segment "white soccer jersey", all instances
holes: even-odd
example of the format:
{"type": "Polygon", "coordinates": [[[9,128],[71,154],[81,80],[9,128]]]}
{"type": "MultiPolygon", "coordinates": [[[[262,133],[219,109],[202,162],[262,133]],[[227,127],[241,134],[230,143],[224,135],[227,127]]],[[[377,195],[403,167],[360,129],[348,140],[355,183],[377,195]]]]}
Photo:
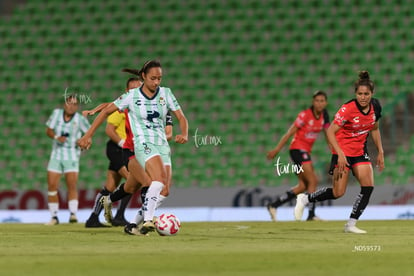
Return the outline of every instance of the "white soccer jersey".
{"type": "Polygon", "coordinates": [[[119,97],[114,103],[121,111],[127,108],[132,132],[134,136],[134,143],[151,143],[155,145],[168,145],[165,133],[165,128],[166,118],[168,110],[175,111],[180,109],[180,106],[177,101],[170,88],[164,87],[159,87],[152,98],[148,98],[141,90],[141,88],[133,89],[119,97]]]}
{"type": "Polygon", "coordinates": [[[51,158],[58,160],[79,160],[80,152],[80,148],[76,145],[76,141],[89,129],[90,125],[87,119],[82,116],[78,113],[75,113],[71,120],[66,122],[64,119],[64,109],[55,109],[50,117],[46,123],[47,127],[53,129],[55,134],[59,136],[66,136],[67,138],[66,143],[61,143],[56,140],[53,141],[53,147],[51,155],[51,158]]]}

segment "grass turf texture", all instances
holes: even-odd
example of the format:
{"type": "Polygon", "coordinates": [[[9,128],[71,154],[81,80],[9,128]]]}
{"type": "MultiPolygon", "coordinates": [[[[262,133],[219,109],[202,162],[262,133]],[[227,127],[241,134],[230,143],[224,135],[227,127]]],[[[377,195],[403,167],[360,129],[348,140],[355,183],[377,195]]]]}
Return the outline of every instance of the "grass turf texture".
{"type": "Polygon", "coordinates": [[[369,233],[363,235],[342,233],[344,222],[340,221],[304,222],[256,222],[182,223],[182,228],[177,236],[162,237],[153,232],[149,237],[124,235],[122,227],[97,229],[86,229],[83,224],[63,224],[55,226],[46,226],[38,224],[0,224],[0,275],[91,275],[125,275],[129,272],[138,275],[307,275],[413,275],[414,251],[414,220],[406,221],[362,221],[357,225],[369,233]]]}

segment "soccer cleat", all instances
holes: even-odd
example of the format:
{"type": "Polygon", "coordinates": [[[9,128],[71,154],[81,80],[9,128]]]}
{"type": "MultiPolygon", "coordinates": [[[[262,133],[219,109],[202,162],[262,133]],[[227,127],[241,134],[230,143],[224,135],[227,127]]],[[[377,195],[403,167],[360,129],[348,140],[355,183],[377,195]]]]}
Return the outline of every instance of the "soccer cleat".
{"type": "Polygon", "coordinates": [[[104,216],[106,221],[111,224],[113,219],[112,208],[112,204],[109,200],[109,196],[102,196],[100,200],[100,202],[104,208],[104,216]]]}
{"type": "Polygon", "coordinates": [[[73,213],[71,213],[69,219],[69,223],[77,223],[78,221],[76,215],[73,213]]]}
{"type": "Polygon", "coordinates": [[[307,195],[303,194],[298,194],[297,197],[296,205],[294,209],[294,214],[295,220],[300,221],[302,218],[304,210],[306,204],[304,203],[304,199],[307,195]]]}
{"type": "Polygon", "coordinates": [[[322,219],[317,216],[312,216],[314,217],[309,217],[308,216],[307,221],[324,221],[322,219]]]}
{"type": "Polygon", "coordinates": [[[57,216],[53,216],[55,217],[52,217],[50,221],[44,225],[57,225],[59,224],[59,220],[57,216]]]}
{"type": "Polygon", "coordinates": [[[148,234],[142,234],[138,228],[137,224],[133,223],[129,223],[125,225],[124,230],[125,233],[131,235],[144,236],[142,235],[148,236],[148,234]]]}
{"type": "Polygon", "coordinates": [[[267,209],[270,215],[272,221],[276,221],[276,218],[277,208],[276,208],[269,203],[267,206],[267,209]]]}
{"type": "Polygon", "coordinates": [[[116,216],[115,216],[115,218],[113,218],[112,222],[112,226],[125,226],[129,223],[128,222],[125,218],[122,217],[120,218],[116,216]]]}
{"type": "Polygon", "coordinates": [[[363,234],[367,233],[367,231],[360,229],[354,225],[352,226],[351,226],[347,224],[345,224],[344,231],[346,233],[350,233],[363,234]]]}
{"type": "Polygon", "coordinates": [[[99,217],[95,214],[93,212],[86,222],[85,225],[86,228],[99,228],[110,227],[107,225],[103,224],[99,222],[99,217]]]}
{"type": "Polygon", "coordinates": [[[141,234],[145,235],[149,233],[150,232],[156,231],[155,230],[155,224],[151,221],[148,221],[144,222],[140,230],[139,230],[141,234]]]}

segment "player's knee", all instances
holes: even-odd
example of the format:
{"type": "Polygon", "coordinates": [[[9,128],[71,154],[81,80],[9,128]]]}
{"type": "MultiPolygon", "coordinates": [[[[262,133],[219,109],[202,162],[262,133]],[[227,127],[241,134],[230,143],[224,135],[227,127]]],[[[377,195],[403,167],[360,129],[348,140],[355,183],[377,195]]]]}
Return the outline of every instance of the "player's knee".
{"type": "Polygon", "coordinates": [[[168,185],[165,185],[165,183],[163,189],[160,194],[166,197],[168,197],[170,192],[168,185]]]}
{"type": "Polygon", "coordinates": [[[335,199],[342,197],[345,193],[345,190],[343,189],[334,189],[333,191],[333,195],[335,199]]]}

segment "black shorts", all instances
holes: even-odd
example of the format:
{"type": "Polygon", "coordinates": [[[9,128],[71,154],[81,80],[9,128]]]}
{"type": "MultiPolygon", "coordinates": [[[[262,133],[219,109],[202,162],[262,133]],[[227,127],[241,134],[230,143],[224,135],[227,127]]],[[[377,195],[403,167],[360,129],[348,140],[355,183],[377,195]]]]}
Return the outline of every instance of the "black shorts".
{"type": "MultiPolygon", "coordinates": [[[[366,152],[364,155],[353,157],[346,156],[346,159],[349,164],[350,165],[346,167],[350,170],[354,167],[361,164],[371,164],[371,160],[368,154],[366,152]]],[[[329,170],[329,174],[332,175],[334,170],[337,165],[338,159],[338,155],[334,154],[333,153],[331,160],[331,162],[329,170]]]]}
{"type": "Polygon", "coordinates": [[[312,162],[310,154],[306,151],[297,149],[291,149],[290,152],[290,156],[294,164],[300,166],[306,163],[312,162]]]}
{"type": "Polygon", "coordinates": [[[124,163],[127,169],[128,169],[128,163],[130,159],[134,157],[135,153],[132,151],[128,149],[124,148],[123,149],[123,153],[122,151],[123,159],[124,163]]]}
{"type": "Polygon", "coordinates": [[[129,157],[134,154],[129,150],[120,148],[117,144],[110,140],[110,141],[107,142],[106,153],[107,157],[110,161],[109,165],[108,170],[116,171],[116,172],[120,170],[123,166],[127,166],[129,159],[129,157]]]}

